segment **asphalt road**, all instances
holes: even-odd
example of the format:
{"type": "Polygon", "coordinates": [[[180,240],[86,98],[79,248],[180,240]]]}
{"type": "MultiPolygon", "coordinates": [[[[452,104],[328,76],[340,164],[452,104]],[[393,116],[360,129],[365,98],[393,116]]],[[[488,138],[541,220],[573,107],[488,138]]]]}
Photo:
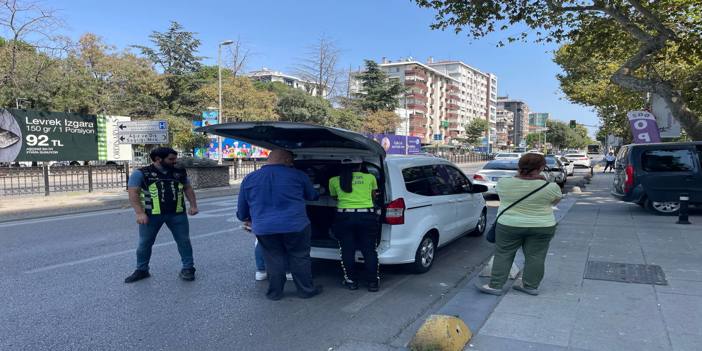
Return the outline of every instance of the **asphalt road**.
{"type": "MultiPolygon", "coordinates": [[[[339,286],[341,271],[337,261],[314,260],[313,268],[317,283],[325,286],[324,294],[306,301],[295,297],[292,283],[286,285],[289,296],[276,303],[264,297],[267,282],[254,282],[253,236],[241,230],[233,217],[235,207],[234,198],[211,198],[201,202],[199,215],[191,218],[191,234],[197,270],[196,282],[184,282],[178,279],[179,256],[168,230],[163,229],[154,248],[151,264],[152,278],[128,286],[121,281],[133,270],[135,262],[136,226],[131,210],[113,210],[13,222],[0,224],[0,267],[0,289],[4,297],[0,309],[0,350],[191,350],[195,349],[264,350],[326,350],[347,341],[390,343],[420,316],[441,304],[445,297],[452,295],[492,252],[492,246],[482,238],[462,238],[439,250],[433,270],[423,275],[410,274],[403,266],[384,266],[381,270],[381,292],[373,294],[364,290],[348,291],[339,286]]],[[[494,217],[498,201],[490,198],[489,221],[494,217]]]]}

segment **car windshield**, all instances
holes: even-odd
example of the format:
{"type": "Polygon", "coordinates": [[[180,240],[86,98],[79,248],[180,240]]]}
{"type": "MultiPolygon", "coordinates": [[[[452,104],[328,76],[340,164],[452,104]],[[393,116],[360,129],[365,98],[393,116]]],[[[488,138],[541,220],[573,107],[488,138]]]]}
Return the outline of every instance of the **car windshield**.
{"type": "Polygon", "coordinates": [[[488,170],[517,170],[518,168],[518,161],[516,160],[500,160],[496,161],[491,161],[486,164],[483,168],[483,169],[488,170]]]}
{"type": "Polygon", "coordinates": [[[547,165],[552,166],[550,165],[555,165],[556,163],[556,159],[553,157],[545,157],[547,165]]]}
{"type": "Polygon", "coordinates": [[[578,158],[587,157],[583,154],[569,154],[565,156],[568,158],[578,158]]]}
{"type": "Polygon", "coordinates": [[[496,157],[501,158],[518,158],[519,156],[519,154],[513,153],[499,153],[501,154],[497,154],[496,157]]]}

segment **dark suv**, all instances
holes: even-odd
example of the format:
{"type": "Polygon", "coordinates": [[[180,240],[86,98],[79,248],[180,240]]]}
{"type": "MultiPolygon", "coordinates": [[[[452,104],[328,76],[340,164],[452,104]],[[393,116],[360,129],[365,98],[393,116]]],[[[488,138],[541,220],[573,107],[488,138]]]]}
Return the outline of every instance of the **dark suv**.
{"type": "Polygon", "coordinates": [[[679,201],[680,194],[688,194],[690,198],[690,205],[702,205],[702,142],[679,143],[634,144],[623,146],[617,155],[612,195],[624,201],[638,203],[656,214],[669,215],[676,214],[680,208],[679,201]]]}

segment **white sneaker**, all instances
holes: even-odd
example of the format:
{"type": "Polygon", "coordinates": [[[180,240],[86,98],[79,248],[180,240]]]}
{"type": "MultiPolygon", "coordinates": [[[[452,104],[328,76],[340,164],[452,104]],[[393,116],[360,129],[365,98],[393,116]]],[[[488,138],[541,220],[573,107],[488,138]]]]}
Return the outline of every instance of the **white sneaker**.
{"type": "Polygon", "coordinates": [[[255,279],[256,281],[260,281],[267,280],[268,277],[267,272],[263,271],[256,271],[255,274],[255,279]]]}
{"type": "Polygon", "coordinates": [[[286,273],[286,278],[288,281],[292,281],[293,279],[293,277],[291,273],[286,273]]]}

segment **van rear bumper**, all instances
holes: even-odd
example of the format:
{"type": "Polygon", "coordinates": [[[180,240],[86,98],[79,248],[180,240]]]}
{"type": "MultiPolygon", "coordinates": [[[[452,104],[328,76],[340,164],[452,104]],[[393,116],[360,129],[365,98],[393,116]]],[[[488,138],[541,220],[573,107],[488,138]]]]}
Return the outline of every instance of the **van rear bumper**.
{"type": "Polygon", "coordinates": [[[611,195],[616,198],[624,202],[641,203],[644,201],[645,196],[645,192],[641,186],[638,186],[633,189],[627,193],[619,193],[614,190],[611,191],[611,195]]]}

